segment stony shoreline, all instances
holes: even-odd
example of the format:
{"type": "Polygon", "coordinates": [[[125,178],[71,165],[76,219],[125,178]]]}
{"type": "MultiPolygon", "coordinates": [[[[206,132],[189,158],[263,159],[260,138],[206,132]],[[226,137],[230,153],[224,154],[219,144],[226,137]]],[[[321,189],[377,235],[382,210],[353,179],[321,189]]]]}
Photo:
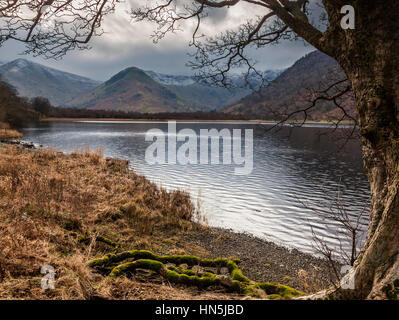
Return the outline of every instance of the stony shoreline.
{"type": "Polygon", "coordinates": [[[19,140],[14,140],[0,139],[0,144],[7,145],[13,145],[20,146],[26,149],[34,149],[36,148],[34,144],[29,142],[22,142],[19,140]]]}
{"type": "Polygon", "coordinates": [[[231,257],[238,257],[241,261],[240,266],[245,274],[253,280],[261,282],[265,281],[282,283],[306,292],[312,291],[313,292],[326,288],[332,285],[331,281],[334,277],[326,261],[310,254],[304,253],[294,249],[289,249],[245,233],[239,233],[229,230],[217,228],[209,228],[196,232],[192,232],[183,237],[188,241],[200,247],[206,248],[209,258],[215,258],[220,256],[231,257]]]}

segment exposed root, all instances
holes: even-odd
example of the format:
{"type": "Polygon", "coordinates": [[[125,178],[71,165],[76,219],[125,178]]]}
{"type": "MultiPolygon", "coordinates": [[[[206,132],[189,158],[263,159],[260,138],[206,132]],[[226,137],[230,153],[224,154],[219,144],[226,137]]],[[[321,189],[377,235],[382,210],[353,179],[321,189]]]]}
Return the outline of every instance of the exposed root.
{"type": "Polygon", "coordinates": [[[144,269],[152,271],[160,275],[171,283],[199,286],[197,287],[204,288],[214,286],[219,286],[223,287],[229,291],[252,296],[270,299],[288,299],[305,295],[305,294],[287,286],[276,283],[259,283],[251,280],[244,276],[241,269],[238,266],[239,260],[235,260],[219,258],[215,259],[202,259],[196,256],[188,255],[181,255],[159,256],[147,250],[132,250],[119,253],[111,253],[103,257],[89,261],[88,265],[113,277],[134,274],[137,269],[144,269]],[[222,267],[227,270],[226,274],[219,274],[222,267]],[[210,270],[202,271],[201,268],[212,268],[217,271],[210,270]]]}

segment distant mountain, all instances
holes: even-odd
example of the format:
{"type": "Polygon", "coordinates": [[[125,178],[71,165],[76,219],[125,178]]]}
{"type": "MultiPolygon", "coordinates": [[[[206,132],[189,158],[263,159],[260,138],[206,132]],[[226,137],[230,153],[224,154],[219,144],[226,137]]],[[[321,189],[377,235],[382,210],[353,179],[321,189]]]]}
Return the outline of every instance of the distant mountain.
{"type": "MultiPolygon", "coordinates": [[[[335,74],[340,79],[344,79],[345,75],[343,71],[335,60],[325,54],[318,51],[314,51],[300,59],[292,66],[286,70],[273,81],[265,88],[258,93],[253,93],[224,109],[225,112],[236,113],[240,113],[260,117],[264,119],[272,119],[276,116],[272,112],[284,110],[284,112],[289,113],[309,105],[309,89],[319,90],[321,84],[332,83],[331,74],[335,74]]],[[[334,104],[329,102],[321,102],[312,114],[313,119],[325,119],[336,116],[339,112],[334,104]]],[[[353,101],[349,95],[344,102],[353,114],[353,101]]]]}
{"type": "MultiPolygon", "coordinates": [[[[225,88],[198,83],[194,77],[181,75],[169,75],[158,73],[151,71],[145,71],[153,80],[165,86],[183,100],[187,101],[192,107],[193,109],[202,111],[219,110],[227,106],[237,102],[242,98],[250,94],[252,91],[248,86],[243,76],[239,75],[233,76],[232,81],[235,87],[234,89],[230,90],[225,88]]],[[[283,70],[268,70],[264,72],[265,80],[270,81],[274,80],[283,70]]],[[[249,82],[255,87],[258,85],[260,80],[256,78],[253,73],[249,78],[249,82]]]]}
{"type": "Polygon", "coordinates": [[[250,86],[254,89],[257,88],[262,80],[261,77],[263,77],[264,83],[263,85],[265,85],[269,82],[273,81],[275,79],[284,72],[284,69],[278,69],[274,70],[267,70],[262,72],[258,71],[259,74],[255,73],[256,72],[251,72],[246,79],[244,75],[239,74],[235,75],[232,78],[232,84],[238,87],[246,87],[250,86]]]}
{"type": "Polygon", "coordinates": [[[0,73],[4,81],[8,82],[18,91],[19,95],[30,98],[40,96],[48,98],[52,104],[59,106],[64,104],[68,101],[91,90],[100,84],[100,82],[73,74],[61,71],[38,64],[25,59],[17,59],[0,66],[0,73]]]}
{"type": "Polygon", "coordinates": [[[175,85],[165,86],[171,91],[191,105],[194,110],[198,111],[202,111],[219,110],[224,107],[239,100],[243,97],[247,95],[251,92],[249,89],[244,88],[237,88],[232,91],[222,87],[210,86],[197,83],[192,84],[183,86],[175,85]]]}
{"type": "Polygon", "coordinates": [[[193,84],[196,82],[194,78],[195,77],[190,76],[180,75],[171,75],[159,73],[152,71],[143,71],[155,81],[163,85],[164,85],[185,86],[193,84]]]}
{"type": "Polygon", "coordinates": [[[145,72],[135,67],[131,67],[124,70],[115,75],[110,79],[90,92],[79,97],[71,101],[68,106],[77,108],[103,110],[115,110],[131,112],[175,112],[192,111],[191,105],[186,101],[163,85],[155,81],[145,72]]]}

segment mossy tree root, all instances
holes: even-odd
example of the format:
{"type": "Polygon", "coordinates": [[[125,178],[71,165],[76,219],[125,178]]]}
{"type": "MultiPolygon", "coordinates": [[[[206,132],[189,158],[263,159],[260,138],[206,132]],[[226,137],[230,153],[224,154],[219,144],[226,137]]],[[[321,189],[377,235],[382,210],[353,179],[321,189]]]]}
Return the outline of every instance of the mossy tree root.
{"type": "Polygon", "coordinates": [[[109,265],[115,263],[128,259],[136,260],[141,259],[149,259],[159,261],[163,263],[172,263],[178,265],[182,264],[186,264],[191,267],[196,265],[204,267],[227,267],[230,273],[235,269],[239,269],[237,265],[240,261],[237,259],[234,260],[221,258],[213,259],[200,259],[199,257],[191,255],[178,255],[160,256],[156,255],[150,251],[146,250],[131,250],[126,252],[108,254],[101,258],[95,259],[88,262],[88,265],[92,267],[104,267],[109,265]]]}
{"type": "MultiPolygon", "coordinates": [[[[120,248],[120,244],[112,240],[102,236],[96,236],[95,241],[104,243],[115,248],[115,249],[120,248]]],[[[91,238],[87,234],[79,236],[79,237],[77,236],[79,235],[75,232],[72,233],[73,236],[78,238],[77,240],[79,243],[88,244],[90,243],[91,238]]]]}
{"type": "Polygon", "coordinates": [[[188,285],[194,285],[202,288],[220,285],[232,292],[236,292],[259,297],[265,297],[271,299],[288,299],[294,297],[305,295],[305,294],[290,287],[276,283],[260,283],[252,281],[243,275],[242,271],[238,266],[239,260],[235,260],[219,258],[215,259],[202,259],[196,256],[186,255],[159,256],[147,250],[132,250],[116,254],[112,253],[101,258],[95,259],[88,262],[88,266],[102,270],[111,270],[109,274],[112,278],[126,274],[133,273],[138,269],[145,269],[153,271],[159,274],[170,282],[188,285]],[[225,267],[229,270],[229,275],[221,275],[210,272],[200,272],[164,264],[186,265],[190,267],[196,266],[221,268],[225,267]],[[126,260],[130,261],[114,266],[112,266],[126,260]]]}

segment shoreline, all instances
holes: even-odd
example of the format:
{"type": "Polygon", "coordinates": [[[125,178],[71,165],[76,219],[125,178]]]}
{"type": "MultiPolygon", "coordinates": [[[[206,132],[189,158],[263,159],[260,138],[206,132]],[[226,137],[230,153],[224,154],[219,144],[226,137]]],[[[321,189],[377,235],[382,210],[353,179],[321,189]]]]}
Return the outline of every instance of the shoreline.
{"type": "Polygon", "coordinates": [[[131,121],[138,122],[153,122],[151,121],[164,122],[172,121],[181,122],[249,122],[260,123],[266,121],[260,120],[213,120],[205,119],[207,120],[191,119],[154,119],[140,119],[118,118],[44,118],[39,121],[43,122],[47,122],[72,121],[97,121],[112,122],[116,121],[123,122],[127,122],[131,121]]]}
{"type": "MultiPolygon", "coordinates": [[[[77,121],[98,122],[96,121],[111,122],[165,122],[171,121],[182,122],[222,122],[237,122],[237,123],[241,122],[256,123],[260,124],[264,123],[269,124],[276,124],[279,122],[272,120],[261,120],[257,119],[247,120],[235,120],[237,119],[229,120],[212,120],[206,119],[202,120],[198,119],[140,119],[118,118],[53,118],[49,117],[40,119],[40,122],[61,122],[63,121],[68,122],[73,121],[77,121]]],[[[334,121],[326,120],[311,120],[304,123],[307,124],[332,124],[334,121]]],[[[302,123],[302,121],[298,120],[293,120],[285,122],[288,124],[295,124],[302,123]]],[[[347,120],[343,120],[340,124],[344,125],[353,124],[353,122],[347,120]]]]}
{"type": "Polygon", "coordinates": [[[186,235],[188,241],[207,248],[210,258],[216,258],[219,256],[237,256],[241,261],[240,266],[245,274],[254,281],[265,282],[263,281],[281,283],[305,292],[317,292],[331,286],[334,277],[326,261],[314,255],[280,245],[255,236],[248,233],[238,232],[228,229],[213,227],[209,227],[203,231],[186,235]]]}

